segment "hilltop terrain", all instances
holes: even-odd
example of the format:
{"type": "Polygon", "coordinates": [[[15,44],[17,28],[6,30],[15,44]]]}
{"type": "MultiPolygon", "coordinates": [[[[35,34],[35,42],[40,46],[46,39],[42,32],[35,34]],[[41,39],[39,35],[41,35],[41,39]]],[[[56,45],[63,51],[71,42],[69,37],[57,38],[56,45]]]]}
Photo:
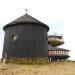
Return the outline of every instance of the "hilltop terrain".
{"type": "Polygon", "coordinates": [[[1,62],[0,65],[0,75],[75,75],[75,62],[52,62],[49,64],[45,64],[41,65],[43,64],[38,65],[40,64],[30,65],[26,65],[16,64],[12,64],[10,63],[3,66],[1,62]]]}

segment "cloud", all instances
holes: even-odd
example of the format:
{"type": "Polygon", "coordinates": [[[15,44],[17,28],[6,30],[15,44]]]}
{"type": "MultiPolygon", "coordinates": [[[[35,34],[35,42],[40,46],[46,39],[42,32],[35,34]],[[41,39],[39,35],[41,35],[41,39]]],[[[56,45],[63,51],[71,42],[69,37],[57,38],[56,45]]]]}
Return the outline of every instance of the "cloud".
{"type": "Polygon", "coordinates": [[[38,1],[34,0],[11,0],[13,1],[9,0],[1,0],[0,3],[0,49],[2,49],[3,41],[4,37],[4,33],[2,29],[3,26],[8,23],[12,21],[22,15],[26,13],[25,12],[24,9],[27,8],[28,8],[29,11],[28,12],[29,14],[43,22],[47,24],[48,24],[51,29],[49,33],[50,35],[51,31],[54,32],[54,31],[60,33],[62,33],[64,37],[65,43],[63,47],[71,50],[71,56],[75,57],[74,53],[75,53],[74,43],[75,39],[75,34],[74,36],[75,29],[74,24],[75,26],[75,0],[36,0],[38,1]]]}
{"type": "Polygon", "coordinates": [[[2,29],[2,26],[0,26],[0,59],[2,57],[2,53],[3,45],[4,37],[4,33],[2,29]]]}

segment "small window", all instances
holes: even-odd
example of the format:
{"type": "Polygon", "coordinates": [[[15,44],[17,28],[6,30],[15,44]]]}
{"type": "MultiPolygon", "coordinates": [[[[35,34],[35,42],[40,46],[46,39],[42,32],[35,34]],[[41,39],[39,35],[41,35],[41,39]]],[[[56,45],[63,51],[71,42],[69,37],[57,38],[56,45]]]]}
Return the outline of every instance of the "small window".
{"type": "Polygon", "coordinates": [[[11,36],[12,41],[16,41],[18,37],[16,37],[18,36],[14,34],[13,36],[12,34],[12,38],[11,36]]]}

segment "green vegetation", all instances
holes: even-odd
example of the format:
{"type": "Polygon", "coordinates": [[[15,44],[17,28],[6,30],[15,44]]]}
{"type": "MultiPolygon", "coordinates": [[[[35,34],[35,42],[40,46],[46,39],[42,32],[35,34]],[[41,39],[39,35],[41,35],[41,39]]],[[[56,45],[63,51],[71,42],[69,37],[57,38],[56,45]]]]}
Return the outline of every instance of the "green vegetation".
{"type": "Polygon", "coordinates": [[[37,58],[35,59],[36,58],[30,59],[26,58],[22,59],[24,58],[14,58],[7,61],[7,63],[8,63],[21,64],[29,64],[27,65],[31,64],[29,65],[40,64],[50,64],[50,60],[49,62],[48,59],[37,58]]]}

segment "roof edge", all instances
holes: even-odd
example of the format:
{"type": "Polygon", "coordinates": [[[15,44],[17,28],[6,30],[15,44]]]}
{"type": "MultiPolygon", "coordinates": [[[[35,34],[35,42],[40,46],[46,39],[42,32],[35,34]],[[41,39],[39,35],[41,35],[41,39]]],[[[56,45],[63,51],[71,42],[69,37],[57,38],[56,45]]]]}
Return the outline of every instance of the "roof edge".
{"type": "Polygon", "coordinates": [[[12,24],[10,23],[5,25],[3,28],[4,32],[6,29],[6,28],[19,24],[39,24],[46,27],[48,33],[49,29],[49,25],[48,27],[47,25],[43,23],[33,22],[15,22],[12,24]]]}

